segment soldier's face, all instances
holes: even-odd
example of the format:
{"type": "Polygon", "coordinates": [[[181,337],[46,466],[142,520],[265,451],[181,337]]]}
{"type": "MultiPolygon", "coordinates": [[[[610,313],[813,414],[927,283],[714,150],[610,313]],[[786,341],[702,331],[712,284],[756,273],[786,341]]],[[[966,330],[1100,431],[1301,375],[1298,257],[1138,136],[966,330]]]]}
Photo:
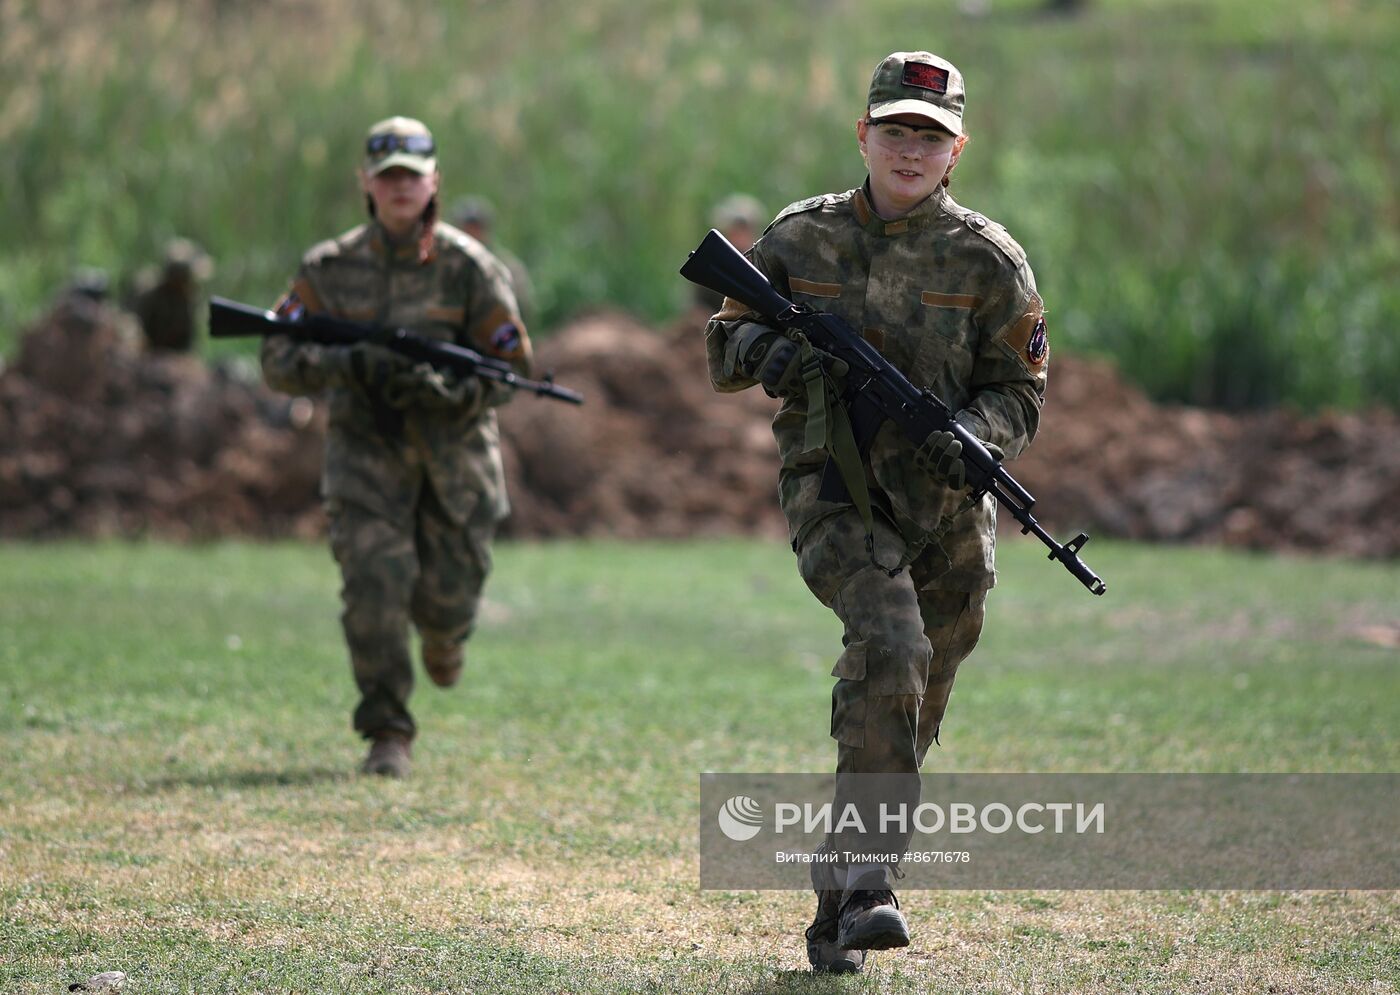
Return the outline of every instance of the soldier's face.
{"type": "Polygon", "coordinates": [[[425,175],[403,167],[396,166],[372,176],[361,174],[362,187],[374,202],[377,219],[393,234],[404,234],[411,230],[421,217],[429,202],[438,191],[439,175],[435,173],[425,175]]]}
{"type": "Polygon", "coordinates": [[[871,187],[876,209],[883,217],[894,218],[909,212],[936,190],[957,159],[961,144],[954,136],[930,120],[914,115],[901,115],[871,123],[862,117],[857,123],[858,144],[869,169],[871,187]]]}

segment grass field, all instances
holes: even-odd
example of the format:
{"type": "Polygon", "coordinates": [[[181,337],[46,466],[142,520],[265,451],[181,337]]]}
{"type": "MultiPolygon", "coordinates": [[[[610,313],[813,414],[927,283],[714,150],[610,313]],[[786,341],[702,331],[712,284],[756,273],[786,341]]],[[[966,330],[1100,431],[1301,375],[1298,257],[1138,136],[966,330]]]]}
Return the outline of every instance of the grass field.
{"type": "MultiPolygon", "coordinates": [[[[420,687],[415,777],[398,784],[354,776],[361,749],[347,727],[353,693],[336,624],[335,567],[320,546],[10,545],[0,549],[0,993],[49,993],[104,969],[128,972],[128,992],[925,992],[1378,992],[1400,985],[1400,897],[1393,893],[964,892],[906,894],[915,945],[877,958],[864,978],[833,980],[808,976],[800,936],[811,914],[808,894],[700,892],[696,856],[698,773],[708,770],[824,771],[833,759],[825,728],[836,625],[806,593],[781,545],[725,543],[505,545],[464,685],[449,693],[420,687]]],[[[1089,560],[1111,584],[1108,597],[1094,600],[1030,546],[1008,542],[983,644],[964,671],[931,769],[974,771],[1392,771],[1400,769],[1400,669],[1378,633],[1396,627],[1400,567],[1093,543],[1089,560]]]]}

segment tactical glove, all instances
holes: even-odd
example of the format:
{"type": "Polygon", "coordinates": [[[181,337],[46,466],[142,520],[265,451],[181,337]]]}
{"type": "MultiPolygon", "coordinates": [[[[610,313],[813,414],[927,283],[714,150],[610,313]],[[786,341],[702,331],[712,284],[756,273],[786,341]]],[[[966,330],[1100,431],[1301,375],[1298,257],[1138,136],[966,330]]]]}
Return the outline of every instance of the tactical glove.
{"type": "Polygon", "coordinates": [[[481,396],[481,382],[474,376],[460,378],[450,372],[446,373],[423,362],[394,373],[380,390],[380,395],[389,406],[399,410],[411,408],[440,409],[463,407],[474,404],[481,396]]]}
{"type": "Polygon", "coordinates": [[[764,330],[762,326],[754,325],[747,329],[739,351],[739,364],[741,372],[759,381],[770,394],[783,397],[805,389],[802,377],[800,352],[798,344],[776,331],[764,330]]]}
{"type": "MultiPolygon", "coordinates": [[[[962,458],[963,445],[950,431],[938,431],[930,434],[914,455],[915,465],[924,472],[955,490],[960,490],[967,485],[967,468],[962,458]]],[[[999,461],[1004,459],[1004,452],[992,443],[983,443],[984,447],[999,461]]]]}
{"type": "MultiPolygon", "coordinates": [[[[739,343],[738,360],[740,372],[757,380],[771,396],[784,397],[804,394],[806,390],[803,350],[800,344],[778,332],[753,323],[746,328],[739,343]]],[[[848,372],[848,365],[813,347],[810,351],[815,360],[820,361],[827,375],[838,379],[848,372]]]]}
{"type": "Polygon", "coordinates": [[[384,347],[366,342],[360,342],[350,346],[330,347],[325,348],[324,361],[328,369],[329,379],[333,382],[346,387],[358,386],[377,395],[395,374],[412,368],[412,361],[384,347]]]}

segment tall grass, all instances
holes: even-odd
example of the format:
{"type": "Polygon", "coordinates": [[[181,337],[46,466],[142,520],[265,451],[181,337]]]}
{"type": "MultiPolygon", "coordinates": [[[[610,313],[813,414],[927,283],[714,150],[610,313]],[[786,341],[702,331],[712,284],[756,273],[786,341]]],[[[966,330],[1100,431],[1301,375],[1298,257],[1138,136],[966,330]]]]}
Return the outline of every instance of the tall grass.
{"type": "Polygon", "coordinates": [[[355,0],[266,3],[0,0],[0,277],[0,345],[7,344],[79,264],[125,273],[154,258],[172,234],[194,236],[218,259],[217,292],[254,300],[273,298],[307,245],[358,222],[363,212],[352,174],[367,123],[397,111],[424,117],[439,136],[446,200],[474,190],[497,203],[501,240],[530,264],[545,330],[580,309],[611,302],[655,320],[673,314],[687,293],[674,271],[706,227],[707,206],[732,189],[752,192],[772,207],[862,180],[852,134],[872,65],[891,49],[928,47],[953,56],[968,76],[970,145],[954,187],[960,199],[1006,224],[1027,248],[1050,306],[1054,344],[1109,354],[1158,396],[1240,406],[1288,400],[1306,406],[1389,401],[1400,370],[1400,207],[1395,180],[1400,102],[1400,12],[1390,0],[1195,0],[1098,0],[1073,19],[1048,17],[1033,0],[995,0],[981,16],[950,0],[830,0],[790,6],[707,0],[681,5],[604,0],[386,4],[355,0]]]}

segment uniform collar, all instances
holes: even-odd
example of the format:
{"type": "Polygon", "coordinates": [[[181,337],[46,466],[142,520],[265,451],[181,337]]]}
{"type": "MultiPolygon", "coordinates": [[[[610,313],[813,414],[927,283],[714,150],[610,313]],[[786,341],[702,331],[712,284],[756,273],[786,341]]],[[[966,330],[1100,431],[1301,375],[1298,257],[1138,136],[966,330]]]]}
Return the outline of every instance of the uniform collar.
{"type": "Polygon", "coordinates": [[[398,262],[416,261],[418,257],[418,244],[423,230],[421,221],[415,225],[411,232],[399,239],[394,239],[376,218],[370,222],[370,245],[376,255],[398,262]]]}
{"type": "Polygon", "coordinates": [[[892,221],[886,221],[873,210],[868,178],[852,197],[852,206],[856,219],[863,229],[872,234],[883,236],[895,236],[923,229],[941,210],[947,198],[946,188],[940,186],[911,212],[903,217],[892,221]]]}

